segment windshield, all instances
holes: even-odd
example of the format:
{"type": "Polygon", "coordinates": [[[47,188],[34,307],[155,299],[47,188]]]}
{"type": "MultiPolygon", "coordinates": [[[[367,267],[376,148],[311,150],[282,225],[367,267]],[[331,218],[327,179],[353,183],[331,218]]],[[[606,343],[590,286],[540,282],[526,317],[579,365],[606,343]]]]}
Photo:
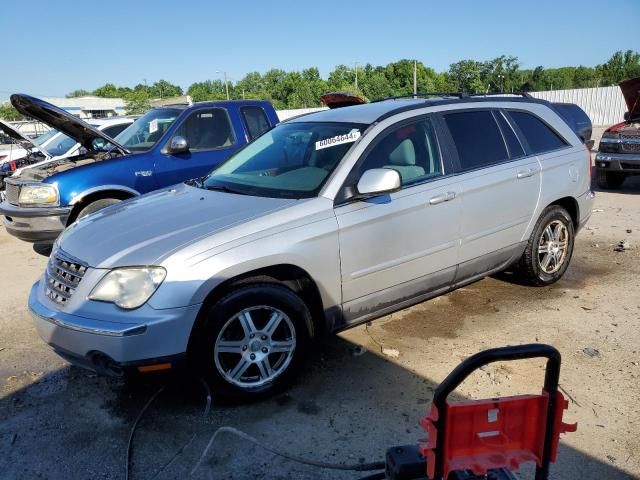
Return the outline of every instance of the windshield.
{"type": "Polygon", "coordinates": [[[264,134],[241,150],[209,175],[203,184],[205,188],[213,189],[217,188],[249,195],[294,198],[304,198],[315,196],[325,181],[341,160],[347,151],[360,136],[366,125],[339,123],[295,123],[282,124],[264,134]]]}
{"type": "Polygon", "coordinates": [[[64,134],[57,132],[57,135],[53,136],[49,142],[44,146],[42,147],[49,155],[54,156],[58,156],[65,155],[77,142],[76,140],[71,138],[64,134]]]}
{"type": "Polygon", "coordinates": [[[159,108],[148,112],[137,120],[115,137],[115,140],[130,151],[146,151],[153,147],[156,142],[161,138],[166,131],[173,123],[182,110],[178,109],[164,108],[159,108]]]}
{"type": "Polygon", "coordinates": [[[39,146],[41,146],[47,141],[57,134],[59,132],[55,129],[50,129],[50,130],[34,139],[34,143],[39,146]]]}

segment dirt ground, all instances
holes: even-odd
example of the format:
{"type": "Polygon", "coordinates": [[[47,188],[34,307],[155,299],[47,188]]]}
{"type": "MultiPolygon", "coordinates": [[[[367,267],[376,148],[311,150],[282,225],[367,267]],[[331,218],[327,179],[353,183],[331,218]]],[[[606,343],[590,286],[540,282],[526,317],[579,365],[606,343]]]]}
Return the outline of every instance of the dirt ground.
{"type": "MultiPolygon", "coordinates": [[[[599,192],[591,221],[578,237],[572,263],[564,279],[549,288],[530,288],[510,282],[508,276],[486,279],[457,291],[323,341],[311,357],[302,376],[288,392],[259,404],[232,406],[215,403],[204,419],[204,389],[195,381],[171,382],[153,403],[140,424],[134,440],[132,478],[247,479],[251,478],[356,479],[365,474],[312,468],[280,458],[244,440],[227,435],[219,436],[197,470],[193,471],[213,432],[221,425],[238,427],[274,448],[317,461],[355,463],[380,459],[388,446],[413,443],[424,435],[417,422],[425,415],[435,386],[463,359],[483,348],[540,341],[555,345],[563,354],[561,386],[571,400],[565,419],[578,422],[578,431],[563,438],[558,462],[552,467],[552,479],[622,480],[640,478],[640,231],[640,178],[636,178],[617,193],[599,192]],[[629,249],[616,251],[619,241],[626,241],[629,249]]],[[[39,340],[25,307],[29,288],[43,270],[47,259],[0,229],[0,479],[125,479],[127,437],[138,412],[163,382],[146,382],[133,388],[68,365],[39,340]]],[[[527,361],[492,366],[473,375],[458,391],[458,398],[479,398],[516,393],[538,393],[542,384],[543,362],[527,361]]],[[[532,468],[524,468],[522,478],[531,478],[532,468]]]]}

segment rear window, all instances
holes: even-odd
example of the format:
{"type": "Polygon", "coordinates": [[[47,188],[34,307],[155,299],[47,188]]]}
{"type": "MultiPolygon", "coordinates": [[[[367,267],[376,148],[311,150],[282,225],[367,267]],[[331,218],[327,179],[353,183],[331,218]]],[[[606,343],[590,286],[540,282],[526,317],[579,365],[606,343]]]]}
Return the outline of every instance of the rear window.
{"type": "Polygon", "coordinates": [[[268,130],[269,130],[270,126],[265,113],[263,109],[255,106],[246,106],[241,108],[242,117],[249,135],[249,140],[255,139],[268,130]]]}
{"type": "Polygon", "coordinates": [[[531,150],[531,153],[540,154],[561,148],[567,145],[567,142],[563,139],[545,123],[534,115],[520,111],[510,111],[509,114],[524,136],[531,150]]]}
{"type": "Polygon", "coordinates": [[[464,112],[445,114],[444,118],[456,147],[462,171],[467,171],[503,162],[510,159],[501,133],[491,111],[475,110],[464,112]]]}

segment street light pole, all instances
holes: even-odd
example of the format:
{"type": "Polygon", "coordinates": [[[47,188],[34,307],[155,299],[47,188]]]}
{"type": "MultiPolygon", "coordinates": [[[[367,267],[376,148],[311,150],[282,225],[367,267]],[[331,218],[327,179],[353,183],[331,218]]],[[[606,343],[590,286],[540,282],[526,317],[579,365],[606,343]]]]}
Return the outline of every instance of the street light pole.
{"type": "Polygon", "coordinates": [[[230,99],[229,94],[227,77],[227,73],[225,70],[224,72],[216,71],[216,73],[223,73],[226,97],[228,101],[230,99]]]}

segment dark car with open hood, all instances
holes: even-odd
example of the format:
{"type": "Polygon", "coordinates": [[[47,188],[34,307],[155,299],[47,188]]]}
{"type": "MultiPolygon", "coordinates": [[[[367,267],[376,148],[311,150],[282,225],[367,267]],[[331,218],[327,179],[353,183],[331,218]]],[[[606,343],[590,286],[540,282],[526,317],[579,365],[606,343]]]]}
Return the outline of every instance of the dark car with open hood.
{"type": "Polygon", "coordinates": [[[279,122],[276,113],[270,102],[253,100],[193,103],[164,106],[150,110],[113,139],[95,127],[61,109],[42,100],[27,95],[13,94],[10,101],[20,113],[45,123],[79,143],[82,147],[79,154],[51,161],[25,169],[18,175],[3,179],[6,189],[0,210],[5,228],[12,235],[26,241],[37,242],[53,242],[65,228],[76,220],[106,207],[157,189],[204,176],[243,146],[279,122]]]}
{"type": "Polygon", "coordinates": [[[600,141],[598,153],[596,157],[596,170],[598,187],[609,189],[616,189],[621,187],[627,177],[640,174],[640,77],[624,81],[619,84],[628,109],[623,122],[618,123],[608,128],[604,133],[600,141]]]}

